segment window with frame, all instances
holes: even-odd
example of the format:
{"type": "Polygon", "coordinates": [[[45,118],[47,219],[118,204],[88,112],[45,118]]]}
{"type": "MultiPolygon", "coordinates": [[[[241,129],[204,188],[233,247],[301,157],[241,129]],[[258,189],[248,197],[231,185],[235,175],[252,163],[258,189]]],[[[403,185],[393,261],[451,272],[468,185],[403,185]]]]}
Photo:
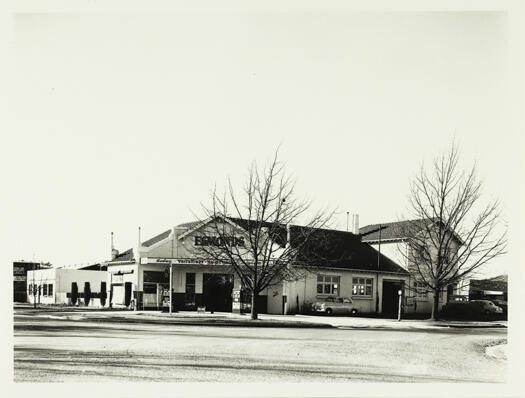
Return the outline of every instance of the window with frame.
{"type": "Polygon", "coordinates": [[[47,286],[48,286],[47,284],[43,284],[42,287],[42,294],[43,296],[47,296],[47,290],[48,292],[47,286]]]}
{"type": "Polygon", "coordinates": [[[143,293],[146,294],[157,294],[157,284],[155,283],[149,283],[145,282],[144,284],[143,282],[143,293]]]}
{"type": "Polygon", "coordinates": [[[340,276],[321,275],[317,275],[317,295],[339,295],[340,285],[340,276]]]}
{"type": "Polygon", "coordinates": [[[52,296],[53,294],[53,284],[48,284],[48,296],[52,296]]]}
{"type": "Polygon", "coordinates": [[[428,296],[428,291],[427,287],[424,283],[418,282],[414,282],[413,287],[414,285],[414,294],[416,298],[427,298],[428,296]]]}
{"type": "Polygon", "coordinates": [[[28,286],[28,294],[31,295],[32,295],[33,291],[33,287],[32,289],[33,285],[31,284],[30,284],[28,286]]]}
{"type": "Polygon", "coordinates": [[[355,296],[372,296],[373,290],[373,279],[371,278],[353,278],[352,281],[352,295],[355,296]]]}

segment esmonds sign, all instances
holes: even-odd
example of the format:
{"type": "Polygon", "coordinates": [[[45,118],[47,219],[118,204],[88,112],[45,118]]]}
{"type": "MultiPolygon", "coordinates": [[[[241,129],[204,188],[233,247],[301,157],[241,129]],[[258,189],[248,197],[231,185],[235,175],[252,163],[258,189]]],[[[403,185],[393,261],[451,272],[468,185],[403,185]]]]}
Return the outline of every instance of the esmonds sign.
{"type": "Polygon", "coordinates": [[[237,236],[194,236],[194,245],[197,246],[239,246],[244,247],[245,244],[244,237],[240,236],[236,237],[237,236]]]}

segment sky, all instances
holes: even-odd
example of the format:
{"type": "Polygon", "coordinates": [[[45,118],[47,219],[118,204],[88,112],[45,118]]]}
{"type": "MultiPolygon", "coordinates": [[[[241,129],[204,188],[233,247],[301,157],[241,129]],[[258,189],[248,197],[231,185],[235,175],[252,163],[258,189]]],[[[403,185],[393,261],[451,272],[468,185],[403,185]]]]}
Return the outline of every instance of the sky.
{"type": "MultiPolygon", "coordinates": [[[[346,212],[360,214],[360,225],[401,220],[407,213],[408,184],[421,163],[446,150],[454,139],[461,149],[461,168],[469,168],[475,161],[484,184],[484,199],[500,198],[505,220],[512,220],[516,186],[513,182],[523,168],[516,170],[517,136],[509,126],[508,19],[504,12],[307,12],[290,10],[281,12],[243,11],[153,13],[146,14],[20,13],[13,16],[10,65],[12,69],[11,128],[6,137],[3,158],[8,170],[7,221],[10,230],[6,250],[13,262],[18,259],[48,261],[57,266],[90,263],[110,258],[110,232],[114,232],[116,247],[122,251],[136,245],[140,225],[143,240],[183,222],[192,221],[209,199],[213,186],[223,187],[227,178],[242,185],[250,162],[267,163],[278,146],[288,173],[296,180],[296,196],[311,200],[314,208],[337,209],[334,226],[346,230],[346,212]]],[[[487,268],[486,275],[505,274],[518,255],[510,251],[487,268]]]]}

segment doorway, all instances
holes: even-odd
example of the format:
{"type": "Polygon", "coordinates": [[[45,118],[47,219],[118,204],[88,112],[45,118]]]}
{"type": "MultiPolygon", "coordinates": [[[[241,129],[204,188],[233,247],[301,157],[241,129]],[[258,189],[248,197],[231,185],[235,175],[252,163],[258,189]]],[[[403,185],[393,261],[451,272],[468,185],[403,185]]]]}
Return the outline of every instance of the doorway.
{"type": "Polygon", "coordinates": [[[232,308],[233,274],[209,274],[205,273],[203,276],[203,302],[207,310],[211,311],[226,312],[231,312],[232,308]]]}
{"type": "Polygon", "coordinates": [[[399,290],[403,291],[404,284],[403,281],[383,281],[382,300],[382,313],[383,317],[397,318],[399,305],[399,297],[398,292],[399,290]]]}

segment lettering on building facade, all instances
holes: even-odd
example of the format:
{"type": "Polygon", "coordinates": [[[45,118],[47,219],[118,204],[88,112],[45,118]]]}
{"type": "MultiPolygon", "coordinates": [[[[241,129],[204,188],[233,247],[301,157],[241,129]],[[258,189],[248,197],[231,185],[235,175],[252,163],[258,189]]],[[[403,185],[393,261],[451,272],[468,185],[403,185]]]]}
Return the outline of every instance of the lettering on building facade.
{"type": "Polygon", "coordinates": [[[244,237],[240,236],[239,237],[231,236],[194,236],[194,245],[197,246],[239,246],[244,247],[245,244],[244,237]]]}

